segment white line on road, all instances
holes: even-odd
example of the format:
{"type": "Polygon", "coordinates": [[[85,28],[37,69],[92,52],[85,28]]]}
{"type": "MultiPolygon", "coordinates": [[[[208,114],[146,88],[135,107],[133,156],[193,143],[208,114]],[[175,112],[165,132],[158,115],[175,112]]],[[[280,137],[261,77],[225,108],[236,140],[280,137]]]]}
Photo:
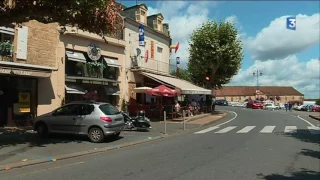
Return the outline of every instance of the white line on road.
{"type": "Polygon", "coordinates": [[[297,127],[295,126],[286,126],[285,129],[286,130],[283,132],[288,133],[296,132],[297,131],[297,127]]]}
{"type": "Polygon", "coordinates": [[[311,134],[320,134],[320,127],[311,126],[313,127],[308,127],[309,130],[311,134]]]}
{"type": "Polygon", "coordinates": [[[237,133],[247,133],[256,127],[257,126],[246,126],[246,127],[238,131],[237,133]]]}
{"type": "Polygon", "coordinates": [[[262,133],[272,133],[274,129],[276,126],[266,126],[259,132],[262,133]]]}
{"type": "Polygon", "coordinates": [[[231,119],[223,123],[217,125],[213,127],[208,128],[194,133],[195,134],[202,134],[216,129],[220,127],[220,126],[230,122],[237,118],[237,113],[233,111],[230,111],[236,115],[231,119]]]}
{"type": "Polygon", "coordinates": [[[231,126],[227,127],[223,129],[216,132],[214,133],[225,133],[232,130],[233,129],[234,129],[238,126],[231,126]]]}
{"type": "Polygon", "coordinates": [[[310,126],[315,127],[317,127],[308,121],[300,117],[300,115],[297,116],[297,117],[302,120],[309,124],[310,126]]]}
{"type": "Polygon", "coordinates": [[[193,133],[196,134],[201,134],[206,133],[213,130],[217,129],[220,127],[214,126],[209,128],[193,133]]]}

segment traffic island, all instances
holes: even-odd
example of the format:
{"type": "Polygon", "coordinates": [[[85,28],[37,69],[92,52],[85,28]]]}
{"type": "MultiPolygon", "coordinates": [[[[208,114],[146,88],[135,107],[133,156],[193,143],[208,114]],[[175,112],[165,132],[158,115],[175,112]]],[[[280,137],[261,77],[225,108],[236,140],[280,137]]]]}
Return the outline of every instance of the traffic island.
{"type": "Polygon", "coordinates": [[[320,121],[320,115],[310,115],[308,116],[316,120],[320,121]]]}

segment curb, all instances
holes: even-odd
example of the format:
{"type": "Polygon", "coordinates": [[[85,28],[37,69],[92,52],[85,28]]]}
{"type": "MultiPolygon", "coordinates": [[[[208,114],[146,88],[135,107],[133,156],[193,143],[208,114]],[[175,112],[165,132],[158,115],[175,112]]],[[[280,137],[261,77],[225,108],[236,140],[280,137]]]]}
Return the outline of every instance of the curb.
{"type": "MultiPolygon", "coordinates": [[[[182,133],[185,132],[185,133],[198,128],[212,124],[226,117],[228,113],[224,113],[220,118],[210,122],[206,123],[194,128],[184,130],[180,130],[172,133],[170,134],[165,134],[158,136],[153,137],[146,139],[131,142],[111,147],[108,147],[104,148],[85,151],[78,152],[67,154],[61,155],[47,159],[39,159],[33,160],[26,162],[12,163],[5,165],[0,166],[0,172],[18,168],[22,168],[22,167],[34,165],[41,164],[49,162],[54,162],[58,160],[63,160],[81,156],[90,155],[117,149],[128,147],[136,145],[158,140],[172,136],[174,136],[182,133]]],[[[201,117],[204,118],[211,115],[212,114],[205,116],[201,117]]]]}
{"type": "Polygon", "coordinates": [[[317,116],[310,115],[308,116],[316,120],[320,121],[320,116],[317,117],[317,116]]]}

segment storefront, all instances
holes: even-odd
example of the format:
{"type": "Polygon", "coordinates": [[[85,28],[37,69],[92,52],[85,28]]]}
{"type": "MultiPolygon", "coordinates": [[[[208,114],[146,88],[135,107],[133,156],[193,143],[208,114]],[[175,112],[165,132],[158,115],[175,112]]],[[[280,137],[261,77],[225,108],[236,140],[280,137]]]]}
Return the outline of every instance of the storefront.
{"type": "Polygon", "coordinates": [[[47,69],[47,70],[31,68],[20,68],[13,66],[1,65],[0,68],[0,127],[7,125],[22,126],[30,124],[33,117],[37,116],[38,96],[38,78],[46,78],[51,76],[51,70],[47,69]]]}
{"type": "Polygon", "coordinates": [[[121,88],[122,82],[121,82],[123,70],[121,63],[124,57],[124,45],[101,42],[100,37],[99,40],[82,34],[81,38],[74,34],[70,34],[68,35],[62,36],[61,40],[66,43],[65,50],[65,103],[76,101],[91,100],[110,103],[116,106],[120,106],[121,102],[121,88]]]}

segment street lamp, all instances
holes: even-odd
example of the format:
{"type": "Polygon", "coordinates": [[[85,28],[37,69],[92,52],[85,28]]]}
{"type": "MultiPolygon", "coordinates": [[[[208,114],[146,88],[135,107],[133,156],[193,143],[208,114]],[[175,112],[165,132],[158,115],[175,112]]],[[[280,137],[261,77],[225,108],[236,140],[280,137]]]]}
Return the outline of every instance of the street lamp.
{"type": "Polygon", "coordinates": [[[256,94],[259,90],[259,76],[262,76],[263,72],[263,69],[259,67],[255,67],[254,69],[253,67],[253,76],[256,77],[257,81],[256,88],[256,94]]]}

